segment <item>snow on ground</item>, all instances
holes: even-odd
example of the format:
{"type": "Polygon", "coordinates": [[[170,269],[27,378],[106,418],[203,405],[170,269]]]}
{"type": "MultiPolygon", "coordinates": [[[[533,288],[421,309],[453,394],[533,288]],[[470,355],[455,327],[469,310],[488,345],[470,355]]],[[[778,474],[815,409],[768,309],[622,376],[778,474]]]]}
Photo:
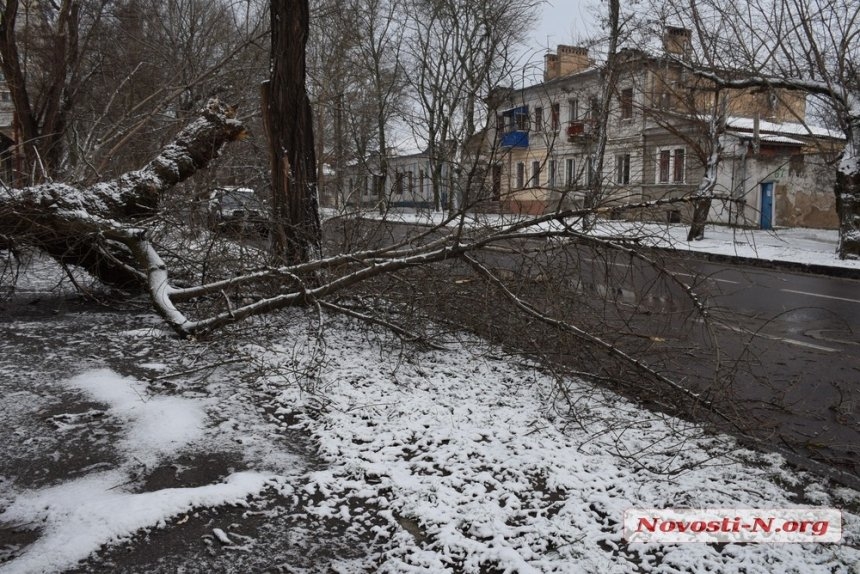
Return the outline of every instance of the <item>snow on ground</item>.
{"type": "MultiPolygon", "coordinates": [[[[104,406],[102,415],[120,430],[113,441],[118,459],[78,469],[73,477],[27,488],[0,476],[0,525],[40,526],[39,538],[0,566],[1,573],[61,571],[103,546],[129,537],[142,528],[172,525],[170,519],[197,507],[239,502],[272,484],[288,497],[301,488],[303,509],[310,521],[335,519],[349,525],[345,535],[354,535],[381,517],[384,526],[372,526],[381,549],[374,559],[380,572],[478,572],[491,565],[508,572],[654,572],[749,572],[860,572],[860,494],[790,469],[780,457],[740,449],[730,438],[709,436],[694,424],[644,410],[616,396],[576,380],[558,380],[477,340],[452,341],[446,351],[423,352],[339,319],[330,319],[320,346],[300,314],[262,338],[222,355],[224,360],[243,360],[254,366],[257,378],[237,381],[197,364],[196,345],[172,341],[155,316],[132,317],[115,332],[100,332],[96,314],[83,314],[78,322],[43,338],[46,324],[37,321],[8,324],[9,341],[33,340],[39,352],[29,370],[2,371],[3,378],[26,376],[24,387],[13,385],[16,401],[2,408],[16,423],[51,404],[59,390],[104,406]],[[704,507],[766,509],[814,505],[845,509],[842,544],[657,545],[625,542],[621,530],[622,513],[629,508],[704,507]],[[200,486],[141,492],[134,478],[142,466],[170,463],[181,453],[235,449],[247,467],[200,486]],[[276,431],[288,426],[311,437],[328,466],[308,470],[299,465],[276,431]],[[92,337],[103,355],[87,364],[65,365],[65,351],[92,337]],[[113,357],[128,369],[170,376],[171,388],[106,368],[105,358],[113,357]],[[56,385],[29,384],[41,362],[66,371],[56,385]],[[257,412],[274,396],[283,422],[275,425],[257,412]],[[183,361],[151,352],[165,344],[176,346],[183,361]]],[[[52,417],[60,437],[93,429],[64,412],[52,417]]],[[[27,435],[26,443],[55,445],[44,437],[27,435]]],[[[354,564],[342,562],[341,571],[360,571],[354,564]]]]}
{"type": "Polygon", "coordinates": [[[115,542],[128,537],[143,528],[162,525],[170,518],[203,506],[218,506],[226,504],[242,504],[248,496],[260,492],[271,478],[256,472],[233,473],[222,483],[190,488],[161,489],[153,492],[135,493],[124,492],[122,486],[130,481],[127,472],[112,470],[106,472],[90,474],[79,479],[39,490],[20,493],[13,503],[0,515],[0,522],[40,524],[41,536],[21,556],[0,566],[0,572],[12,574],[51,572],[61,571],[86,558],[105,544],[115,542]]]}
{"type": "MultiPolygon", "coordinates": [[[[641,223],[616,220],[600,220],[591,232],[598,237],[637,237],[642,239],[642,244],[651,247],[725,255],[757,259],[860,269],[860,260],[841,261],[837,256],[838,232],[834,230],[799,228],[785,228],[773,230],[746,229],[715,225],[707,225],[704,240],[687,242],[688,226],[677,224],[641,223]]],[[[468,214],[463,222],[470,226],[484,225],[498,227],[515,222],[527,220],[528,216],[509,214],[468,214]]],[[[398,211],[386,213],[386,220],[437,226],[443,220],[442,213],[398,211]]],[[[378,214],[367,212],[362,216],[372,218],[379,218],[378,214]]],[[[553,229],[553,223],[537,226],[542,229],[553,229]]]]}
{"type": "Polygon", "coordinates": [[[191,442],[201,440],[206,422],[205,402],[199,399],[190,399],[179,397],[150,396],[144,383],[120,376],[109,369],[99,369],[74,377],[67,382],[66,386],[83,391],[95,401],[109,405],[108,415],[125,420],[126,436],[119,445],[130,457],[147,466],[152,466],[169,454],[176,452],[191,442]]]}
{"type": "Polygon", "coordinates": [[[315,377],[300,379],[297,357],[291,348],[252,346],[248,349],[272,368],[271,383],[288,384],[280,398],[282,415],[310,434],[332,467],[312,474],[308,490],[322,500],[311,512],[323,517],[355,517],[374,507],[388,520],[389,530],[378,532],[386,550],[380,556],[381,572],[477,572],[489,565],[506,572],[649,572],[666,573],[738,571],[742,563],[745,572],[849,572],[860,560],[859,493],[845,489],[832,491],[811,477],[787,468],[781,458],[740,449],[728,437],[710,437],[695,425],[643,410],[622,399],[577,381],[557,381],[534,368],[523,367],[477,341],[453,345],[445,352],[426,352],[382,346],[339,319],[327,330],[325,361],[308,369],[315,377]],[[803,505],[846,506],[843,544],[653,545],[625,543],[621,530],[622,514],[628,508],[781,508],[803,505]]]}
{"type": "Polygon", "coordinates": [[[107,369],[96,369],[73,377],[64,383],[67,388],[84,392],[91,399],[109,407],[104,414],[119,424],[123,435],[116,447],[121,451],[120,465],[114,469],[86,474],[82,477],[39,489],[3,493],[5,498],[14,499],[0,514],[0,524],[40,524],[40,537],[18,557],[0,566],[0,573],[18,573],[59,571],[74,565],[104,545],[129,537],[140,529],[160,525],[170,518],[198,507],[241,503],[247,496],[259,493],[267,483],[276,479],[271,473],[241,472],[230,474],[223,482],[192,488],[169,488],[148,492],[133,492],[135,485],[134,477],[141,467],[150,468],[192,446],[197,449],[211,447],[203,442],[206,426],[211,424],[206,414],[207,400],[153,395],[145,384],[107,369]]]}

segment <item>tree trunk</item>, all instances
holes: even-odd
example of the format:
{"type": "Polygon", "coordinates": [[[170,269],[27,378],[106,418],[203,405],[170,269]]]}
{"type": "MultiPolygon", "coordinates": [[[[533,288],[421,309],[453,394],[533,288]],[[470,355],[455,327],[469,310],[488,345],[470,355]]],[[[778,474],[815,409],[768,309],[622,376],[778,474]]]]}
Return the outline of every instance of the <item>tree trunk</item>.
{"type": "Polygon", "coordinates": [[[838,252],[840,259],[860,259],[860,170],[853,173],[845,173],[838,171],[835,189],[837,209],[840,223],[838,252]]]}
{"type": "Polygon", "coordinates": [[[264,118],[270,146],[274,227],[273,250],[279,260],[288,264],[306,262],[319,256],[321,247],[321,229],[319,215],[315,147],[311,106],[306,90],[306,74],[305,51],[309,28],[309,8],[307,0],[272,0],[270,4],[272,29],[271,64],[270,81],[264,84],[263,93],[264,118]]]}
{"type": "Polygon", "coordinates": [[[860,259],[860,96],[849,98],[846,137],[846,145],[837,169],[837,176],[835,188],[837,214],[840,222],[838,252],[840,259],[860,259]]]}
{"type": "Polygon", "coordinates": [[[687,237],[687,241],[700,240],[704,239],[704,233],[717,182],[719,166],[723,153],[723,142],[722,137],[725,132],[728,110],[728,98],[722,96],[721,90],[717,89],[714,96],[714,106],[708,128],[708,132],[711,149],[705,168],[704,174],[695,193],[693,204],[694,205],[692,222],[687,237]]]}
{"type": "Polygon", "coordinates": [[[58,8],[56,22],[39,28],[39,32],[50,36],[45,40],[51,50],[50,69],[41,70],[44,83],[40,87],[40,107],[36,110],[27,86],[26,58],[19,53],[17,41],[19,1],[8,0],[0,13],[0,63],[15,111],[16,124],[26,165],[21,167],[16,175],[14,184],[23,186],[32,173],[36,182],[47,180],[55,176],[62,165],[66,150],[65,142],[68,114],[75,102],[79,86],[79,62],[78,29],[80,18],[80,2],[73,0],[64,0],[58,8]]]}

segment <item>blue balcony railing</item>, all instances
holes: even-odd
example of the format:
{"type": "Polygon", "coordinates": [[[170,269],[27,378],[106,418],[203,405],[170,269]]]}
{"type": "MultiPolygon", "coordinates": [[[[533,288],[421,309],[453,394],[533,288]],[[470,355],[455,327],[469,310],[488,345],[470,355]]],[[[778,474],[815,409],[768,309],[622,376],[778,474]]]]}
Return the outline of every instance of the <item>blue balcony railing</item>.
{"type": "Polygon", "coordinates": [[[522,130],[515,130],[509,132],[503,133],[501,137],[501,146],[509,148],[527,148],[529,145],[528,131],[522,130]]]}

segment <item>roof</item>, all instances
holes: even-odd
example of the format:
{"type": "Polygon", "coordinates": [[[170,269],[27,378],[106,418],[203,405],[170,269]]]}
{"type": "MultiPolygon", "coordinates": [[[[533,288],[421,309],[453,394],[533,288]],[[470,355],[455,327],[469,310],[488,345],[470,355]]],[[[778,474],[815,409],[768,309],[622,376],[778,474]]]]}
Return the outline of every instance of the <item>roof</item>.
{"type": "MultiPolygon", "coordinates": [[[[832,130],[826,127],[809,125],[795,122],[786,122],[778,123],[764,120],[760,120],[758,128],[760,134],[770,134],[788,136],[823,137],[837,139],[844,139],[844,135],[841,131],[832,130]]],[[[755,130],[755,120],[752,118],[740,117],[730,117],[727,121],[727,128],[742,131],[751,132],[755,130]]]]}
{"type": "MultiPolygon", "coordinates": [[[[759,134],[759,141],[772,144],[795,145],[801,146],[805,144],[802,141],[785,136],[770,134],[759,134]]],[[[729,134],[740,138],[754,138],[753,134],[749,132],[728,131],[729,134]]]]}

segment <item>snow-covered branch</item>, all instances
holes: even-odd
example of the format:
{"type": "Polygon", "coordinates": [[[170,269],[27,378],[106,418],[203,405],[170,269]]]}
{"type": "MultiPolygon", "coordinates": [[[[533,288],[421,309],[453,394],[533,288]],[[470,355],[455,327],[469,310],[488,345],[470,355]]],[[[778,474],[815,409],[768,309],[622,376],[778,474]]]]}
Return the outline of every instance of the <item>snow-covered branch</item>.
{"type": "Polygon", "coordinates": [[[241,123],[235,119],[233,109],[216,100],[211,100],[198,118],[180,132],[161,152],[158,156],[141,169],[123,175],[116,179],[82,189],[59,183],[47,183],[20,189],[8,189],[0,194],[0,224],[5,236],[20,244],[30,245],[47,253],[61,263],[81,266],[106,283],[126,289],[141,289],[146,267],[139,267],[129,244],[129,235],[118,232],[132,220],[156,212],[160,195],[207,165],[216,157],[225,143],[244,138],[245,131],[241,123]]]}

